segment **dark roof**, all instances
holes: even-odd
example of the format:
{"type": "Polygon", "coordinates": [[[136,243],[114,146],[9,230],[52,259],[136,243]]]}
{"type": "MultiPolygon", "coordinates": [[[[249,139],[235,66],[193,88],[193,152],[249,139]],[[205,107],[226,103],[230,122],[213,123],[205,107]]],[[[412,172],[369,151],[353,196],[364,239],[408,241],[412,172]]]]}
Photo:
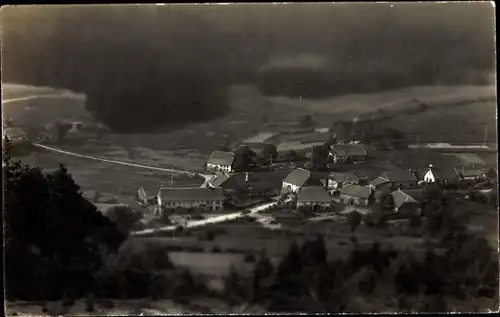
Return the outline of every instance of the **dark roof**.
{"type": "Polygon", "coordinates": [[[424,195],[424,191],[421,189],[414,189],[410,190],[399,190],[402,192],[410,196],[418,202],[422,202],[425,198],[424,195]]]}
{"type": "Polygon", "coordinates": [[[389,182],[388,179],[381,177],[383,176],[379,176],[369,182],[370,185],[374,186],[378,186],[389,182]]]}
{"type": "Polygon", "coordinates": [[[197,188],[160,188],[158,195],[160,196],[162,200],[169,201],[178,201],[201,200],[224,200],[224,196],[222,188],[197,188]]]}
{"type": "Polygon", "coordinates": [[[357,185],[346,185],[340,189],[340,193],[344,195],[362,198],[369,198],[371,194],[371,190],[369,187],[357,185]]]}
{"type": "Polygon", "coordinates": [[[342,153],[345,153],[345,155],[350,156],[367,155],[367,152],[364,144],[360,143],[352,143],[348,144],[335,144],[333,147],[334,152],[338,155],[342,155],[342,153]]]}
{"type": "Polygon", "coordinates": [[[416,177],[415,176],[412,172],[404,170],[398,170],[394,171],[385,171],[381,176],[381,177],[386,179],[391,182],[402,182],[417,181],[416,177]]]}
{"type": "Polygon", "coordinates": [[[338,182],[355,181],[359,180],[360,177],[357,175],[355,171],[348,171],[344,172],[335,172],[330,175],[330,178],[338,182]]]}
{"type": "Polygon", "coordinates": [[[302,186],[308,181],[311,176],[311,173],[307,170],[301,168],[297,168],[288,174],[288,176],[282,181],[293,185],[299,186],[302,186]]]}
{"type": "Polygon", "coordinates": [[[226,165],[230,166],[233,164],[234,158],[234,153],[230,152],[216,151],[214,151],[210,156],[207,163],[217,165],[226,165]]]}
{"type": "Polygon", "coordinates": [[[404,191],[398,190],[391,193],[391,194],[394,200],[394,206],[397,208],[401,207],[401,206],[406,203],[410,203],[419,204],[417,203],[419,202],[406,192],[404,191]]]}
{"type": "Polygon", "coordinates": [[[485,172],[481,170],[471,169],[455,169],[456,172],[459,176],[464,177],[480,177],[484,175],[485,173],[485,172]]]}
{"type": "Polygon", "coordinates": [[[230,176],[224,173],[225,174],[217,175],[215,179],[210,181],[210,184],[214,187],[219,187],[224,183],[230,178],[230,176]]]}
{"type": "Polygon", "coordinates": [[[331,197],[328,193],[323,187],[319,186],[306,186],[308,187],[303,187],[300,191],[298,195],[298,201],[303,201],[323,203],[331,202],[331,197]]]}

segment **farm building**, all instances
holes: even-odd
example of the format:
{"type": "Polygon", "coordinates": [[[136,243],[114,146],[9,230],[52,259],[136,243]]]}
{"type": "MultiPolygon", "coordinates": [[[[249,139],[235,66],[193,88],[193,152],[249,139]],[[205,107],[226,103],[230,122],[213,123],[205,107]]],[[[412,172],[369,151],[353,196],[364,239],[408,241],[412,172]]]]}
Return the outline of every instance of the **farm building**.
{"type": "Polygon", "coordinates": [[[282,159],[288,157],[290,154],[292,152],[300,156],[309,156],[312,152],[313,148],[319,146],[323,146],[325,142],[307,143],[302,143],[299,141],[294,141],[292,142],[288,142],[280,143],[277,148],[278,158],[282,159]]]}
{"type": "Polygon", "coordinates": [[[334,163],[344,163],[348,161],[357,162],[364,162],[367,157],[367,152],[364,144],[360,143],[350,143],[348,144],[336,144],[330,147],[330,156],[334,163]]]}
{"type": "Polygon", "coordinates": [[[235,155],[231,152],[215,151],[209,156],[206,167],[207,171],[222,172],[232,172],[235,155]]]}
{"type": "Polygon", "coordinates": [[[277,145],[279,142],[279,138],[278,134],[269,132],[263,132],[243,141],[242,143],[249,146],[266,144],[277,145]]]}
{"type": "Polygon", "coordinates": [[[370,185],[376,189],[381,189],[385,187],[392,189],[412,189],[417,188],[418,184],[418,180],[413,172],[402,170],[398,170],[396,171],[386,171],[376,178],[370,182],[370,185]]]}
{"type": "Polygon", "coordinates": [[[178,207],[187,208],[204,208],[208,211],[213,211],[222,209],[225,198],[223,192],[223,188],[201,188],[197,187],[195,188],[160,188],[158,195],[158,203],[159,207],[168,208],[174,208],[178,207]]]}
{"type": "Polygon", "coordinates": [[[217,176],[213,181],[209,182],[208,186],[211,188],[222,188],[225,192],[235,194],[244,193],[248,193],[248,186],[245,177],[245,173],[239,173],[231,175],[224,173],[217,176]]]}
{"type": "Polygon", "coordinates": [[[326,184],[326,180],[322,180],[322,183],[330,190],[336,190],[341,187],[345,185],[352,184],[356,184],[363,183],[366,179],[366,175],[361,175],[356,171],[348,171],[344,172],[335,172],[330,174],[328,178],[328,185],[326,184]]]}
{"type": "Polygon", "coordinates": [[[432,164],[429,167],[424,174],[424,182],[429,183],[436,183],[443,184],[454,183],[459,181],[459,177],[458,176],[454,170],[444,168],[440,169],[435,168],[432,164]]]}
{"type": "Polygon", "coordinates": [[[6,127],[8,128],[4,128],[4,137],[8,138],[12,143],[14,143],[23,142],[28,140],[28,135],[26,131],[20,127],[6,127]]]}
{"type": "Polygon", "coordinates": [[[332,200],[330,194],[326,191],[324,187],[320,186],[306,186],[301,189],[298,195],[297,200],[297,207],[301,207],[305,206],[310,207],[314,209],[319,208],[327,208],[331,206],[332,200]]]}
{"type": "Polygon", "coordinates": [[[315,128],[314,132],[315,131],[317,133],[326,133],[330,132],[330,128],[326,127],[322,128],[315,128]]]}
{"type": "Polygon", "coordinates": [[[421,215],[421,205],[423,194],[422,190],[399,190],[399,189],[391,193],[394,200],[394,211],[403,215],[408,216],[417,215],[421,215]]]}
{"type": "Polygon", "coordinates": [[[343,203],[346,204],[364,205],[365,206],[369,205],[372,195],[372,191],[370,187],[357,185],[346,185],[340,189],[340,198],[343,203]]]}
{"type": "Polygon", "coordinates": [[[486,178],[486,174],[485,172],[481,170],[471,169],[467,169],[461,168],[463,169],[455,169],[455,171],[459,178],[464,181],[474,181],[481,180],[486,178]]]}
{"type": "Polygon", "coordinates": [[[297,193],[306,183],[311,178],[311,174],[310,172],[306,170],[301,168],[297,168],[288,174],[288,176],[283,180],[282,185],[282,191],[289,192],[297,193]]]}

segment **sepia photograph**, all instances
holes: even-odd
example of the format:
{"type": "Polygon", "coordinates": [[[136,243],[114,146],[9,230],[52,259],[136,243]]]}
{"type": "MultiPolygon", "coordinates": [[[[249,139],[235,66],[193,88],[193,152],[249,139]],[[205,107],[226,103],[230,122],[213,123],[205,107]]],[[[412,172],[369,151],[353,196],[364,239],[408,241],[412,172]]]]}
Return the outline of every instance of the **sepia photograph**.
{"type": "Polygon", "coordinates": [[[495,7],[492,1],[456,2],[394,2],[58,5],[5,5],[0,12],[1,28],[2,163],[4,302],[5,316],[102,316],[206,314],[429,313],[491,313],[499,311],[499,255],[498,148],[495,7]]]}

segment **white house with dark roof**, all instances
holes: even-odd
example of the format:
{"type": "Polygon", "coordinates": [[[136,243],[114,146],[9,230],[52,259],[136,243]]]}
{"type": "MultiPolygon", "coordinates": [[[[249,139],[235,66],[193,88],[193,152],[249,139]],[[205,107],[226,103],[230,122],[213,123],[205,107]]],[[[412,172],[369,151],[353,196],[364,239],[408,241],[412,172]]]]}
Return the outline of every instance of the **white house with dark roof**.
{"type": "Polygon", "coordinates": [[[168,209],[172,208],[203,208],[208,211],[214,211],[222,209],[225,198],[222,188],[203,188],[198,187],[194,188],[160,188],[158,195],[158,203],[159,207],[168,209]]]}
{"type": "Polygon", "coordinates": [[[206,171],[221,172],[225,172],[230,173],[233,169],[233,165],[235,157],[234,153],[230,152],[214,151],[210,156],[207,162],[206,167],[206,171]]]}
{"type": "Polygon", "coordinates": [[[321,186],[306,186],[301,189],[297,197],[297,207],[301,207],[305,206],[313,208],[321,207],[322,208],[328,208],[332,202],[332,198],[325,188],[321,186]]]}
{"type": "Polygon", "coordinates": [[[292,193],[297,193],[306,183],[311,177],[311,173],[307,170],[301,168],[297,168],[289,173],[282,183],[282,191],[292,193]]]}
{"type": "Polygon", "coordinates": [[[361,205],[368,206],[373,193],[371,188],[367,186],[362,186],[352,184],[354,185],[349,185],[343,186],[340,190],[340,200],[345,204],[361,205]]]}

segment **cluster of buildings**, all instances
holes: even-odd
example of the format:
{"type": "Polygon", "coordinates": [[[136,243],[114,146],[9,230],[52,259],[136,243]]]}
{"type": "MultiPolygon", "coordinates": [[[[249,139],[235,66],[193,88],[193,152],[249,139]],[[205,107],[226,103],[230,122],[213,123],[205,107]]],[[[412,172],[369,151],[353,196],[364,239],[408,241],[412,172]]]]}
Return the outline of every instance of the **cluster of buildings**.
{"type": "MultiPolygon", "coordinates": [[[[222,210],[228,201],[235,201],[241,197],[256,197],[283,196],[292,197],[298,208],[310,207],[315,210],[328,209],[333,203],[366,207],[374,203],[379,192],[393,196],[395,212],[403,210],[419,211],[423,200],[422,183],[446,184],[470,180],[476,181],[485,178],[485,172],[474,170],[450,170],[436,169],[431,165],[422,173],[411,170],[388,170],[373,178],[359,170],[329,173],[322,179],[317,179],[310,170],[303,168],[295,168],[287,174],[280,176],[278,182],[263,178],[259,180],[257,173],[235,169],[236,153],[215,150],[209,157],[206,164],[206,170],[214,175],[198,188],[162,188],[157,194],[157,204],[163,208],[199,208],[209,211],[222,210]]],[[[251,149],[258,149],[264,146],[275,146],[278,154],[293,151],[296,155],[310,153],[315,146],[329,146],[328,160],[334,164],[365,162],[368,155],[365,145],[357,142],[343,143],[327,143],[336,137],[328,131],[317,132],[318,136],[309,139],[313,143],[303,143],[299,140],[282,142],[274,133],[263,133],[246,140],[241,144],[251,149]]],[[[274,173],[270,171],[260,175],[274,173]]]]}

